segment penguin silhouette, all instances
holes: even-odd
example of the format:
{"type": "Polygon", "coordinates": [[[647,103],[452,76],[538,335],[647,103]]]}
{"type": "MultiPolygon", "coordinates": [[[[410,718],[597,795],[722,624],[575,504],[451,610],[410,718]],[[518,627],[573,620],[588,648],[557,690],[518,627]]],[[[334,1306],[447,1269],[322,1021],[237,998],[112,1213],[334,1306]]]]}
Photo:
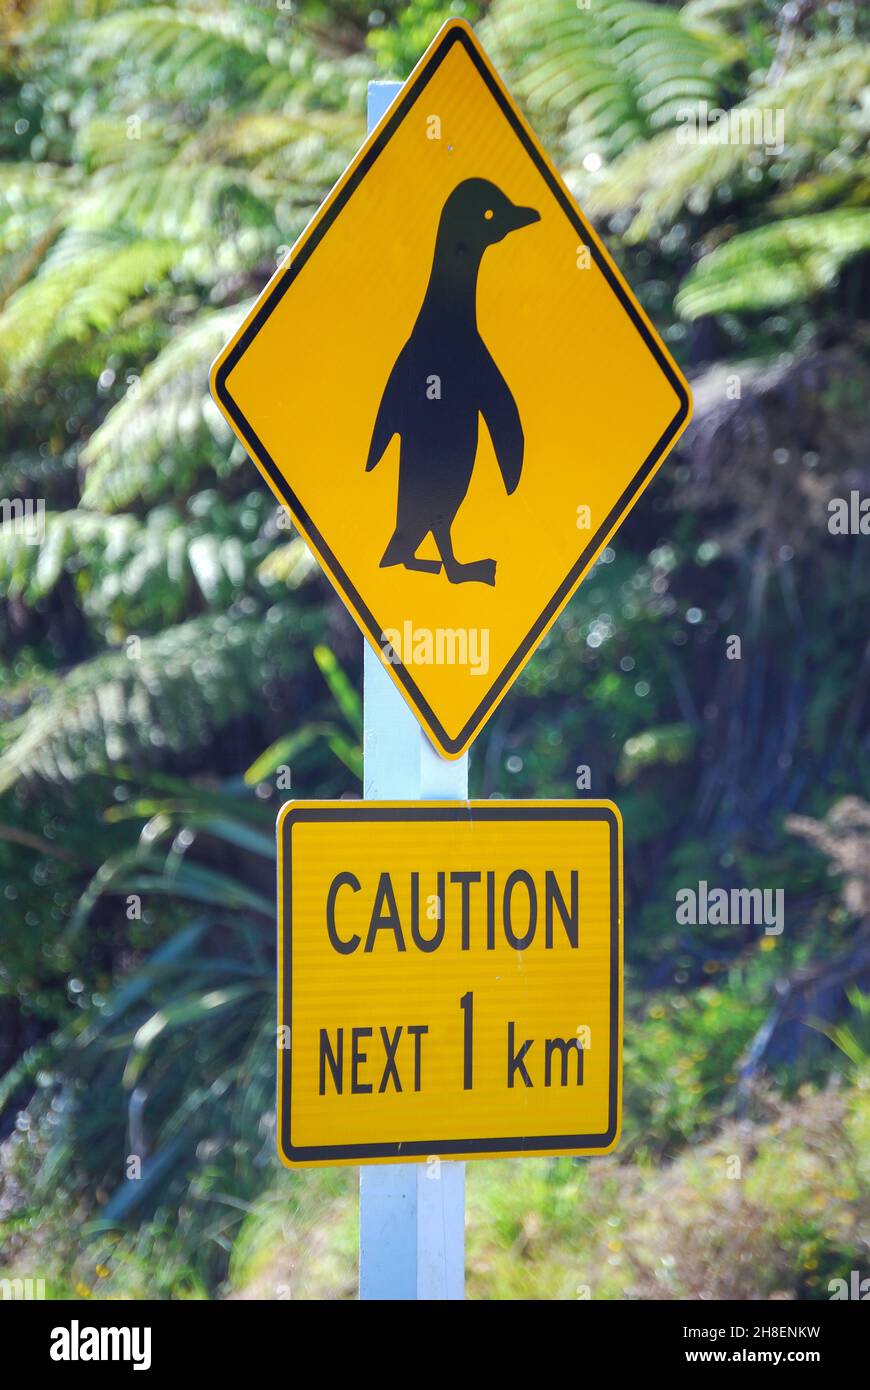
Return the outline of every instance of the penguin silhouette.
{"type": "Polygon", "coordinates": [[[495,584],[496,562],[490,558],[461,563],[454,554],[450,527],[469,489],[476,457],[480,415],[485,419],[508,495],[517,488],[523,464],[524,436],[517,404],[477,329],[476,299],[478,273],[484,252],[511,232],[540,220],[537,210],[513,204],[496,185],[482,178],[470,178],[458,184],[448,197],[441,212],[428,287],[410,337],[398,355],[382,394],[365,467],[373,470],[395,434],[401,437],[396,527],[380,562],[381,567],[401,565],[410,570],[439,573],[442,561],[447,579],[453,583],[473,581],[495,584]],[[420,559],[416,551],[431,531],[442,560],[420,559]]]}

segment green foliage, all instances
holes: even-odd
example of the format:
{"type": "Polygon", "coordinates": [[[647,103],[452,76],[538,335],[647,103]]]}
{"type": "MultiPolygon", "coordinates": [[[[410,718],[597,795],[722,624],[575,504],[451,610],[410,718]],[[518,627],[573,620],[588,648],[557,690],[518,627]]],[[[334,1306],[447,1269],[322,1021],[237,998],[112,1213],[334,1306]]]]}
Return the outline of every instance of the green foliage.
{"type": "MultiPolygon", "coordinates": [[[[765,1017],[765,979],[757,968],[734,973],[734,978],[720,985],[708,984],[688,997],[682,993],[655,999],[640,1018],[633,1014],[626,1032],[625,1074],[626,1094],[625,1150],[661,1159],[710,1129],[735,1092],[740,1060],[765,1017]]],[[[716,972],[720,963],[712,961],[705,963],[716,972]]]]}
{"type": "Polygon", "coordinates": [[[825,1296],[825,1279],[855,1257],[866,1180],[852,1154],[867,1125],[862,1001],[848,972],[859,929],[853,882],[789,834],[787,816],[822,817],[840,796],[868,796],[867,665],[858,621],[868,596],[857,540],[827,536],[824,505],[864,477],[868,360],[860,320],[867,250],[867,7],[815,6],[797,26],[764,0],[695,0],[685,5],[618,0],[468,3],[296,4],[40,0],[1,17],[0,184],[0,495],[44,502],[45,540],[34,546],[6,512],[0,530],[0,865],[6,909],[0,922],[0,1124],[0,1173],[24,1184],[26,1198],[7,1223],[18,1247],[54,1250],[53,1294],[201,1297],[232,1287],[352,1296],[353,1209],[347,1172],[276,1175],[273,1156],[274,815],[283,797],[358,794],[362,770],[361,641],[224,423],[208,396],[208,366],[360,143],[367,77],[405,74],[449,13],[479,19],[482,38],[697,386],[698,432],[651,488],[476,743],[470,771],[475,795],[575,795],[616,796],[626,823],[628,1001],[625,1142],[608,1163],[476,1164],[471,1175],[472,1289],[482,1295],[571,1297],[594,1282],[594,1296],[825,1296]],[[774,945],[754,928],[679,927],[674,893],[700,881],[787,887],[787,934],[774,945]],[[704,101],[748,123],[767,110],[783,112],[783,149],[685,140],[685,115],[704,101]],[[764,1063],[747,1062],[759,1037],[776,1032],[780,998],[802,977],[818,978],[827,1016],[802,1015],[764,1063]],[[752,1097],[751,1170],[741,1189],[722,1178],[723,1159],[745,1145],[730,1117],[763,1075],[793,1100],[752,1097]],[[847,1090],[797,1088],[846,1070],[834,1043],[851,1059],[847,1090]],[[738,375],[744,394],[728,415],[721,382],[738,375]],[[743,636],[743,661],[723,659],[730,633],[743,636]],[[143,1179],[129,1180],[121,1156],[142,1155],[143,1179]],[[740,1244],[733,1263],[715,1259],[726,1242],[740,1244]],[[828,1141],[842,1172],[822,1171],[828,1141]]]}
{"type": "Polygon", "coordinates": [[[243,594],[260,546],[244,544],[244,534],[264,511],[259,494],[229,506],[211,490],[189,498],[186,517],[169,507],[154,507],[143,521],[129,514],[109,516],[84,510],[44,515],[44,540],[36,546],[13,523],[0,528],[0,579],[10,597],[34,604],[50,595],[68,573],[80,589],[82,608],[110,637],[142,627],[153,628],[183,616],[192,601],[223,610],[243,594]]]}
{"type": "Polygon", "coordinates": [[[207,748],[218,732],[246,713],[260,694],[262,683],[285,678],[298,666],[299,658],[287,641],[280,610],[270,610],[260,617],[205,616],[171,628],[152,638],[136,639],[117,652],[106,652],[74,668],[63,680],[48,682],[27,711],[4,729],[4,750],[0,758],[0,792],[24,776],[71,780],[85,772],[100,771],[114,763],[147,766],[156,742],[161,751],[178,753],[207,748]]]}
{"type": "Polygon", "coordinates": [[[870,996],[856,988],[848,990],[849,1000],[854,1012],[855,1027],[845,1024],[833,1026],[822,1024],[818,1025],[821,1032],[830,1039],[856,1069],[865,1071],[870,1063],[870,996]]]}
{"type": "Polygon", "coordinates": [[[387,75],[402,80],[408,75],[443,24],[450,18],[459,17],[475,24],[484,6],[477,0],[415,0],[415,3],[400,6],[392,24],[373,28],[367,41],[387,75]]]}
{"type": "Polygon", "coordinates": [[[662,764],[673,765],[685,761],[691,751],[695,735],[691,727],[685,723],[648,729],[641,734],[627,740],[616,772],[620,782],[629,783],[648,768],[662,764]]]}
{"type": "Polygon", "coordinates": [[[868,249],[864,213],[846,214],[842,206],[866,208],[870,197],[866,161],[866,94],[870,77],[867,15],[856,5],[839,6],[832,24],[825,13],[790,35],[789,62],[781,66],[772,34],[765,28],[762,52],[758,54],[740,6],[696,4],[676,7],[608,0],[585,7],[558,0],[535,7],[533,17],[519,0],[496,0],[486,24],[494,44],[518,73],[519,89],[534,111],[562,116],[558,126],[569,177],[592,216],[610,215],[630,245],[656,237],[677,249],[696,247],[698,264],[676,304],[684,318],[768,308],[805,300],[832,286],[842,265],[868,249]],[[775,221],[821,202],[830,211],[816,222],[775,221]],[[735,236],[734,220],[757,225],[735,236]]]}
{"type": "Polygon", "coordinates": [[[1,1108],[30,1101],[40,1136],[29,1181],[41,1204],[103,1192],[95,1236],[114,1271],[123,1262],[131,1287],[159,1248],[176,1297],[212,1288],[225,1263],[227,1212],[210,1193],[261,1183],[262,1124],[273,1086],[272,832],[279,754],[328,795],[354,786],[361,770],[359,705],[334,653],[325,685],[311,654],[325,639],[323,596],[299,538],[278,523],[275,504],[256,480],[208,397],[208,365],[354,149],[362,127],[365,22],[359,16],[355,54],[339,59],[280,9],[230,3],[207,7],[63,3],[44,3],[1,80],[20,117],[0,131],[0,321],[6,347],[0,375],[5,492],[44,500],[44,540],[36,545],[6,512],[0,532],[0,581],[6,602],[0,629],[5,716],[0,755],[0,866],[26,933],[3,923],[0,1003],[5,1025],[1,1108]],[[129,1183],[119,1163],[138,1113],[142,1181],[129,1183]],[[174,1238],[156,1221],[188,1191],[190,1215],[174,1238]],[[141,1225],[122,1253],[116,1236],[141,1225]],[[52,1097],[65,1118],[53,1126],[52,1097]]]}
{"type": "Polygon", "coordinates": [[[650,141],[636,146],[603,172],[589,190],[589,209],[598,214],[638,207],[627,234],[634,241],[666,229],[685,210],[700,216],[713,204],[721,221],[730,203],[752,199],[774,190],[781,201],[786,189],[822,164],[838,166],[844,177],[859,151],[862,94],[870,77],[870,60],[865,44],[832,45],[828,38],[809,48],[804,58],[773,86],[760,85],[724,111],[728,121],[711,122],[709,111],[706,138],[694,131],[688,118],[697,113],[697,106],[683,101],[670,128],[650,141]],[[840,145],[836,160],[829,152],[840,145]]]}
{"type": "MultiPolygon", "coordinates": [[[[865,1074],[850,1087],[804,1094],[792,1104],[765,1097],[752,1117],[726,1123],[719,1134],[665,1164],[587,1163],[562,1160],[527,1159],[474,1163],[467,1173],[467,1296],[474,1300],[777,1299],[828,1300],[830,1279],[843,1277],[860,1264],[868,1187],[867,1139],[870,1122],[870,1095],[865,1074]]],[[[236,1241],[230,1287],[248,1297],[267,1297],[280,1287],[292,1298],[352,1298],[355,1206],[341,1170],[280,1175],[271,1191],[254,1202],[236,1241]]],[[[113,1278],[123,1287],[124,1265],[113,1278]]]]}
{"type": "Polygon", "coordinates": [[[13,395],[22,387],[24,375],[43,365],[50,354],[59,348],[82,339],[90,333],[106,331],[114,325],[125,309],[156,281],[166,276],[178,259],[182,249],[180,243],[166,239],[133,238],[122,231],[114,232],[69,234],[53,248],[37,274],[12,296],[0,317],[0,330],[8,349],[7,361],[13,369],[4,383],[6,394],[13,395]]]}
{"type": "Polygon", "coordinates": [[[497,0],[483,28],[496,53],[511,66],[516,91],[527,101],[531,110],[566,120],[568,151],[616,155],[671,123],[685,106],[705,99],[714,103],[722,92],[726,63],[735,46],[714,24],[697,25],[681,10],[636,0],[599,0],[578,4],[571,0],[543,0],[532,8],[518,0],[497,0]]]}
{"type": "Polygon", "coordinates": [[[204,466],[222,478],[244,457],[207,392],[208,366],[248,308],[247,304],[200,316],[180,330],[140,375],[129,375],[126,392],[91,435],[80,457],[86,471],[82,496],[82,504],[113,512],[178,489],[180,467],[189,486],[204,466]]]}
{"type": "Polygon", "coordinates": [[[861,252],[870,251],[870,209],[839,209],[800,218],[791,218],[737,236],[703,258],[684,282],[676,301],[678,310],[688,319],[730,311],[752,310],[764,306],[784,305],[814,296],[834,284],[844,263],[861,252]]]}

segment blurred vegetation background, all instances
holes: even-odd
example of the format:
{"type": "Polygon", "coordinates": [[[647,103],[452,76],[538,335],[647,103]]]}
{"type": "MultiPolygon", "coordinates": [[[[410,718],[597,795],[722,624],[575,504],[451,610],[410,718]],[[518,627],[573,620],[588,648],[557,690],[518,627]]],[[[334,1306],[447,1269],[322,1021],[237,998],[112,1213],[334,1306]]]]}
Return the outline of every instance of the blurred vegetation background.
{"type": "Polygon", "coordinates": [[[196,0],[182,6],[122,0],[11,0],[0,16],[0,690],[0,1275],[44,1276],[54,1297],[352,1297],[356,1179],[347,1170],[284,1174],[274,1158],[274,816],[286,796],[360,794],[361,638],[208,399],[207,366],[363,139],[366,81],[407,74],[446,16],[468,17],[694,385],[696,422],[471,752],[474,795],[573,796],[588,765],[592,795],[619,799],[627,832],[626,1136],[614,1158],[469,1164],[469,1294],[484,1298],[828,1297],[828,1282],[870,1259],[870,843],[866,536],[830,534],[829,500],[869,495],[870,13],[858,0],[740,0],[442,3],[196,0]],[[699,884],[785,890],[785,931],[677,924],[674,893],[699,884]],[[683,117],[700,108],[783,114],[781,143],[690,143],[683,117]],[[31,501],[40,544],[12,506],[31,501]],[[129,1179],[128,1156],[143,1157],[142,1178],[129,1179]]]}

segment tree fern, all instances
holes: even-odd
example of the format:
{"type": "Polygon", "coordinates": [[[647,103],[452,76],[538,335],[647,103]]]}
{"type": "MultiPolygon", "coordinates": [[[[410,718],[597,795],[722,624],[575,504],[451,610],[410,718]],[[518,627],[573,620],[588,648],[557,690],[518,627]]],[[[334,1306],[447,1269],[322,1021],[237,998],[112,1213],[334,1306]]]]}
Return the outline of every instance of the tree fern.
{"type": "Polygon", "coordinates": [[[32,246],[40,240],[45,230],[68,201],[79,181],[74,173],[49,164],[0,163],[0,258],[32,246]]]}
{"type": "MultiPolygon", "coordinates": [[[[273,608],[261,616],[207,615],[173,628],[125,650],[108,651],[66,673],[63,679],[48,684],[25,713],[7,725],[3,734],[4,750],[0,758],[0,792],[24,776],[68,781],[122,762],[144,769],[162,757],[207,747],[217,731],[251,711],[262,698],[263,684],[289,677],[304,659],[298,645],[289,642],[287,608],[273,608]]],[[[314,619],[294,616],[294,631],[300,636],[314,619]]]]}
{"type": "Polygon", "coordinates": [[[0,314],[0,339],[4,344],[4,356],[0,366],[0,390],[13,394],[21,389],[22,381],[60,346],[111,328],[128,305],[166,275],[178,260],[183,248],[174,240],[133,238],[122,232],[69,232],[57,242],[36,276],[18,289],[0,314]]]}
{"type": "Polygon", "coordinates": [[[730,47],[718,30],[693,31],[678,10],[634,0],[598,0],[586,7],[567,0],[543,0],[531,8],[521,0],[497,0],[481,30],[497,57],[511,67],[515,89],[534,112],[559,113],[570,121],[564,142],[569,156],[580,162],[587,153],[615,155],[672,121],[678,108],[705,98],[715,102],[721,90],[721,72],[730,47]]]}
{"type": "Polygon", "coordinates": [[[23,530],[12,521],[0,527],[0,589],[10,597],[20,597],[29,603],[35,603],[52,592],[64,570],[65,563],[72,554],[86,563],[90,546],[98,539],[104,548],[111,545],[126,547],[139,528],[134,517],[107,518],[77,510],[64,514],[46,514],[43,521],[44,539],[37,545],[30,543],[23,530]]]}
{"type": "Polygon", "coordinates": [[[712,139],[694,143],[687,139],[684,126],[672,129],[630,151],[588,186],[584,201],[593,215],[609,214],[636,206],[636,213],[625,235],[628,241],[639,241],[665,228],[687,208],[694,213],[704,211],[716,196],[726,203],[729,186],[742,179],[745,188],[751,174],[756,180],[763,165],[774,165],[780,187],[815,165],[826,152],[857,134],[863,92],[870,81],[870,54],[864,45],[854,45],[832,52],[827,44],[790,72],[775,88],[763,87],[733,108],[729,117],[737,127],[758,125],[762,113],[781,111],[786,148],[769,154],[758,144],[736,140],[719,144],[712,139]]]}
{"type": "Polygon", "coordinates": [[[686,279],[677,296],[677,309],[688,319],[729,311],[752,310],[779,306],[810,297],[831,285],[843,264],[853,256],[870,250],[870,209],[836,209],[812,216],[788,219],[738,235],[701,259],[686,279]]]}
{"type": "Polygon", "coordinates": [[[219,348],[241,320],[249,306],[245,303],[202,315],[179,331],[154,361],[130,381],[125,396],[112,408],[99,428],[91,436],[81,456],[85,471],[82,501],[85,506],[108,511],[120,510],[136,502],[150,501],[190,483],[209,464],[220,477],[246,457],[212,403],[207,387],[209,366],[219,348]]]}
{"type": "Polygon", "coordinates": [[[0,168],[0,331],[15,366],[5,381],[11,395],[62,345],[110,330],[131,303],[176,283],[211,287],[276,262],[280,247],[290,244],[346,161],[361,130],[360,115],[368,58],[360,57],[356,100],[348,103],[349,71],[325,58],[299,28],[257,5],[226,5],[204,9],[148,5],[117,9],[76,28],[77,5],[57,6],[58,27],[43,29],[38,50],[47,64],[65,37],[79,49],[69,77],[73,87],[106,76],[111,83],[109,98],[73,104],[70,117],[75,173],[56,164],[0,168]]]}
{"type": "Polygon", "coordinates": [[[778,216],[797,215],[840,205],[847,206],[870,206],[870,153],[831,172],[820,172],[812,170],[792,187],[771,198],[768,205],[771,211],[778,216]]]}
{"type": "Polygon", "coordinates": [[[211,118],[200,131],[191,136],[183,151],[183,159],[241,163],[266,180],[283,179],[281,198],[311,202],[319,188],[327,188],[337,180],[360,141],[361,127],[358,113],[352,110],[312,111],[298,109],[295,101],[291,110],[233,112],[211,118]]]}
{"type": "Polygon", "coordinates": [[[180,159],[127,172],[113,166],[96,174],[68,220],[72,228],[101,231],[118,227],[137,232],[147,239],[166,238],[190,245],[205,240],[211,247],[220,235],[219,221],[232,205],[245,214],[240,219],[251,232],[260,224],[268,226],[274,244],[275,234],[272,207],[278,190],[268,187],[246,170],[212,163],[204,164],[180,159]]]}
{"type": "MultiPolygon", "coordinates": [[[[280,106],[302,88],[312,104],[328,107],[347,103],[348,77],[354,74],[324,58],[300,29],[281,24],[283,16],[249,3],[199,10],[189,7],[149,6],[112,13],[82,30],[81,62],[85,69],[120,55],[134,69],[149,72],[149,87],[183,98],[226,92],[233,104],[256,104],[259,108],[280,106]]],[[[358,76],[357,99],[360,104],[371,63],[361,56],[355,65],[358,76]]]]}
{"type": "MultiPolygon", "coordinates": [[[[83,610],[109,637],[144,627],[147,631],[179,620],[193,603],[224,610],[243,595],[270,545],[246,534],[243,513],[259,528],[273,507],[264,493],[231,505],[212,494],[198,494],[189,501],[186,516],[173,507],[153,507],[143,521],[131,515],[108,516],[83,510],[44,514],[44,539],[35,546],[13,521],[0,528],[0,588],[11,597],[20,597],[29,605],[37,604],[53,591],[64,574],[69,574],[79,590],[83,610]]],[[[302,569],[297,584],[306,576],[302,569]]]]}

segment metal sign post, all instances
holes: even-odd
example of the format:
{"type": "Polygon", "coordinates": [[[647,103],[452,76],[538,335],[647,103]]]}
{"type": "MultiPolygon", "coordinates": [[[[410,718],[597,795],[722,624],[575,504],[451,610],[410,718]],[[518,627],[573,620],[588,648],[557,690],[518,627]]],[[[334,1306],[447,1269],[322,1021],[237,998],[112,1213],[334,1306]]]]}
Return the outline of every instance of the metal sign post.
{"type": "MultiPolygon", "coordinates": [[[[371,1165],[360,1168],[360,1219],[359,1294],[361,1300],[461,1300],[464,1295],[464,1243],[465,1163],[433,1159],[427,1163],[371,1165]]],[[[438,756],[371,647],[364,642],[364,798],[369,799],[466,799],[468,794],[468,754],[452,762],[438,756]]],[[[368,88],[368,131],[373,129],[402,86],[396,82],[371,82],[368,88]]]]}
{"type": "MultiPolygon", "coordinates": [[[[364,1166],[360,1170],[360,1299],[462,1299],[464,1290],[464,1211],[465,1163],[433,1159],[426,1162],[364,1166]]],[[[396,799],[419,800],[467,798],[468,755],[452,762],[441,758],[434,750],[372,649],[365,643],[364,696],[364,797],[375,800],[396,799]]],[[[392,84],[373,84],[376,92],[392,84]]]]}

